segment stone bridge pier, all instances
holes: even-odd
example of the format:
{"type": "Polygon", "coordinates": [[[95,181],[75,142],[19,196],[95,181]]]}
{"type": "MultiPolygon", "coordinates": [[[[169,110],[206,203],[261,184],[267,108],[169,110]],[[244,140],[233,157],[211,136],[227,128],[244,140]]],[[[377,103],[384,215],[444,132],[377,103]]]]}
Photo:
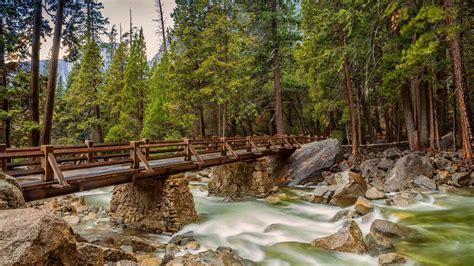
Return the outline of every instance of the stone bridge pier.
{"type": "Polygon", "coordinates": [[[167,179],[150,179],[119,185],[114,188],[110,205],[110,218],[112,223],[122,226],[147,232],[154,232],[158,233],[169,232],[173,233],[178,231],[185,225],[192,223],[198,222],[198,216],[195,207],[193,197],[188,187],[189,181],[185,178],[183,174],[169,176],[167,179]]]}
{"type": "Polygon", "coordinates": [[[254,161],[245,162],[245,161],[222,165],[213,167],[209,175],[210,180],[208,184],[209,191],[209,195],[220,196],[232,199],[248,196],[263,198],[276,191],[278,188],[274,186],[272,175],[275,165],[277,165],[278,157],[274,156],[267,156],[254,161]]]}

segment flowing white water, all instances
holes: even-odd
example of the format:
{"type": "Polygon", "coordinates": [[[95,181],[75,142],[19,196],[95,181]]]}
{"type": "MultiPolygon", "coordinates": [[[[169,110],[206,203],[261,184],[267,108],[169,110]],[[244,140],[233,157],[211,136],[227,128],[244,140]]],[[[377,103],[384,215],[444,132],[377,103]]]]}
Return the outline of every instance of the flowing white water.
{"type": "MultiPolygon", "coordinates": [[[[377,257],[321,250],[315,248],[308,244],[314,239],[332,234],[342,227],[342,221],[332,223],[328,221],[342,208],[320,204],[313,204],[300,200],[298,196],[306,192],[303,188],[291,189],[282,189],[288,198],[277,204],[269,204],[262,200],[249,199],[233,202],[225,202],[223,198],[207,196],[206,183],[193,183],[191,187],[196,207],[200,217],[200,223],[185,226],[178,234],[192,232],[197,241],[201,244],[201,248],[193,253],[209,249],[215,249],[220,246],[228,246],[235,250],[238,255],[264,265],[377,265],[377,257]]],[[[417,224],[424,219],[416,219],[418,214],[427,219],[430,215],[445,214],[445,219],[449,220],[458,205],[467,206],[468,202],[472,202],[472,198],[438,195],[425,196],[425,200],[404,208],[386,206],[383,201],[372,202],[376,207],[373,213],[366,216],[355,219],[365,236],[369,232],[371,223],[376,219],[388,219],[392,221],[399,221],[425,231],[428,236],[432,235],[430,226],[425,223],[417,224]],[[440,199],[442,203],[436,204],[440,199]]],[[[134,231],[117,229],[109,225],[106,220],[76,226],[74,229],[87,238],[96,234],[115,237],[139,236],[152,242],[166,243],[170,237],[156,234],[146,234],[134,231]]],[[[88,203],[98,205],[108,205],[111,195],[111,188],[82,193],[88,203]]],[[[425,258],[411,253],[410,249],[419,248],[419,243],[403,243],[399,251],[408,256],[422,260],[432,255],[426,254],[425,258]]],[[[448,243],[457,244],[452,248],[469,251],[472,246],[464,241],[449,241],[449,235],[442,239],[448,243]],[[461,245],[465,248],[454,247],[461,245]]],[[[437,230],[447,223],[441,220],[437,230]]],[[[460,230],[471,230],[473,226],[465,228],[460,230]]],[[[162,251],[155,254],[162,256],[162,251]]],[[[440,243],[438,248],[442,248],[440,243]]]]}

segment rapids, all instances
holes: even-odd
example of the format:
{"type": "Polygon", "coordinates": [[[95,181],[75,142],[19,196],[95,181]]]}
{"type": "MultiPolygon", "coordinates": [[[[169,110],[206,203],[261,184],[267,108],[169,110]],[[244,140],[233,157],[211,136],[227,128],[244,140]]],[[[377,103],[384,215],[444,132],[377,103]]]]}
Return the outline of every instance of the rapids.
{"type": "MultiPolygon", "coordinates": [[[[307,188],[281,189],[286,197],[278,204],[269,204],[262,200],[248,199],[232,202],[226,202],[221,198],[207,196],[207,184],[194,182],[190,184],[196,207],[200,217],[200,223],[186,226],[178,234],[191,232],[202,247],[194,253],[209,249],[215,249],[220,246],[228,246],[235,250],[239,256],[255,261],[261,265],[377,265],[377,257],[319,250],[307,244],[317,238],[327,236],[336,232],[342,225],[342,221],[332,223],[327,221],[342,209],[340,207],[309,203],[299,199],[302,194],[309,192],[307,188]]],[[[424,200],[405,208],[386,206],[383,200],[371,202],[375,205],[375,211],[365,217],[355,219],[364,234],[369,232],[373,219],[386,219],[416,228],[422,235],[413,241],[398,242],[396,246],[397,252],[410,258],[413,263],[419,265],[474,265],[474,193],[467,192],[459,195],[435,194],[426,195],[424,200]]],[[[111,237],[118,239],[137,236],[150,242],[166,244],[172,236],[145,233],[112,227],[108,222],[108,218],[74,225],[74,230],[90,241],[101,237],[111,237]]],[[[111,187],[77,194],[85,197],[86,203],[107,206],[111,196],[111,187]]],[[[164,250],[160,250],[153,255],[163,256],[164,250]]]]}

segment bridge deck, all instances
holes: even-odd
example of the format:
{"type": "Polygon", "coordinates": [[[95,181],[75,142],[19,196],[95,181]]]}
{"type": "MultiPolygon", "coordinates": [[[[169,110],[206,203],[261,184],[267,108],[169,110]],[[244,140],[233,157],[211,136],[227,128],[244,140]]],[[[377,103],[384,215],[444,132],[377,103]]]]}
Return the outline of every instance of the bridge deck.
{"type": "Polygon", "coordinates": [[[94,146],[92,142],[86,142],[87,145],[71,146],[49,146],[9,149],[0,150],[0,169],[17,178],[27,201],[40,199],[108,186],[120,184],[148,178],[166,178],[167,175],[234,162],[254,160],[264,156],[290,153],[300,147],[300,143],[307,143],[318,139],[317,137],[273,136],[260,137],[228,138],[201,140],[188,140],[152,142],[146,140],[112,144],[107,145],[101,144],[94,146]]]}

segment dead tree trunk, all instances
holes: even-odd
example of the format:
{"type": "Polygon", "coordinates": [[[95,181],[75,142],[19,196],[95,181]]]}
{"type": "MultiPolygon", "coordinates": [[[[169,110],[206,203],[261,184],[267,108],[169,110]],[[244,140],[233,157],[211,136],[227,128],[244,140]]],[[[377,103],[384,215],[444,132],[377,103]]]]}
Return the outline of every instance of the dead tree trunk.
{"type": "Polygon", "coordinates": [[[58,0],[54,34],[53,41],[48,79],[45,106],[45,111],[43,121],[43,127],[41,137],[41,145],[51,144],[51,134],[53,115],[55,95],[57,72],[59,53],[61,40],[62,28],[63,20],[64,0],[58,0]]]}
{"type": "Polygon", "coordinates": [[[32,128],[30,132],[30,146],[38,146],[40,143],[39,118],[39,67],[40,59],[39,61],[40,52],[42,11],[42,0],[35,0],[34,4],[33,27],[32,49],[31,60],[31,78],[29,92],[29,119],[30,123],[38,125],[36,127],[32,128]]]}

